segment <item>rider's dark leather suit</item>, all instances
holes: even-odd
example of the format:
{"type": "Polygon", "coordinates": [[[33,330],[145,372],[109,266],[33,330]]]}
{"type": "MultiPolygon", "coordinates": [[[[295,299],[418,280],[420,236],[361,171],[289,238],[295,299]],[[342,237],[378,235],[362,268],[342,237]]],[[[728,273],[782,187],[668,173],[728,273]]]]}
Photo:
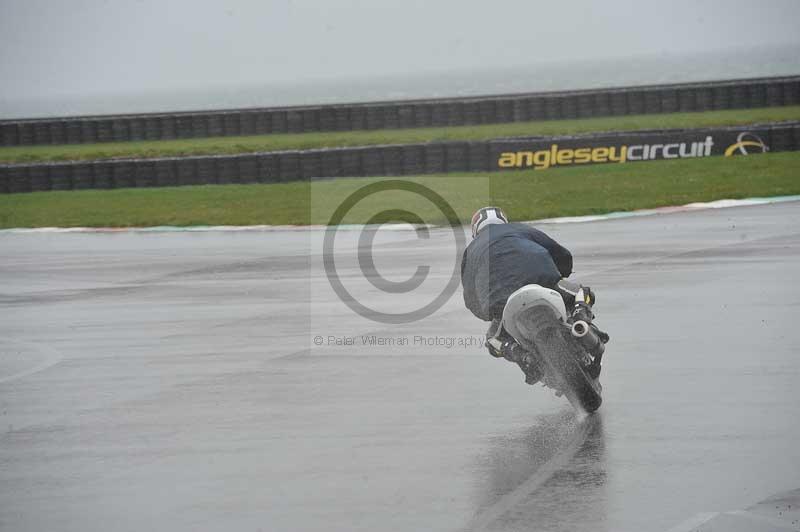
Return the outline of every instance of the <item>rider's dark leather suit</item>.
{"type": "Polygon", "coordinates": [[[461,267],[461,279],[465,305],[477,317],[485,321],[500,318],[507,299],[516,290],[528,284],[536,284],[556,290],[558,281],[572,273],[572,256],[570,252],[543,232],[525,224],[511,223],[490,225],[481,230],[464,251],[461,267]]]}

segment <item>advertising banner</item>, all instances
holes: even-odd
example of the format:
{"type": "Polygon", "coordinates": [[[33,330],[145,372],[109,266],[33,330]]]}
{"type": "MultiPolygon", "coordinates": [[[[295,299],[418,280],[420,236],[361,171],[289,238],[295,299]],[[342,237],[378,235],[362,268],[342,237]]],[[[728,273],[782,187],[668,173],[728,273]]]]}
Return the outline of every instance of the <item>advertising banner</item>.
{"type": "Polygon", "coordinates": [[[683,130],[614,134],[599,134],[591,136],[519,139],[492,142],[491,154],[494,169],[501,171],[527,169],[543,170],[558,167],[592,164],[623,164],[634,162],[670,159],[699,158],[713,156],[733,156],[768,152],[773,144],[780,150],[787,148],[787,139],[797,150],[795,139],[790,131],[780,131],[781,139],[776,143],[772,143],[775,129],[769,125],[711,130],[683,130]],[[793,138],[786,139],[787,134],[793,138]]]}
{"type": "Polygon", "coordinates": [[[783,122],[774,124],[702,129],[599,133],[575,136],[500,139],[484,141],[445,142],[254,153],[238,155],[0,165],[0,193],[97,188],[153,187],[207,184],[268,183],[348,177],[374,177],[530,170],[535,171],[596,164],[627,164],[669,159],[701,158],[714,156],[738,157],[767,152],[800,150],[800,122],[783,122]]]}

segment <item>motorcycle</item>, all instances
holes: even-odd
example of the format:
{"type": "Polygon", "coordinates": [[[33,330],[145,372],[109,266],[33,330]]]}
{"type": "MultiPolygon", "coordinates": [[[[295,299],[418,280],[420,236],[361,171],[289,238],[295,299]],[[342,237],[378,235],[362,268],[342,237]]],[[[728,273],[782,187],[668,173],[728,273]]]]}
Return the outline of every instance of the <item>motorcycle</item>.
{"type": "Polygon", "coordinates": [[[592,323],[594,316],[592,310],[593,294],[582,287],[561,282],[558,287],[575,296],[575,306],[568,312],[561,292],[533,284],[525,286],[512,293],[505,305],[500,328],[510,335],[523,350],[525,357],[531,357],[521,365],[528,376],[527,367],[539,367],[539,379],[545,386],[555,389],[557,395],[565,395],[574,408],[583,410],[589,413],[598,409],[602,402],[602,386],[599,381],[600,363],[609,337],[592,323]]]}

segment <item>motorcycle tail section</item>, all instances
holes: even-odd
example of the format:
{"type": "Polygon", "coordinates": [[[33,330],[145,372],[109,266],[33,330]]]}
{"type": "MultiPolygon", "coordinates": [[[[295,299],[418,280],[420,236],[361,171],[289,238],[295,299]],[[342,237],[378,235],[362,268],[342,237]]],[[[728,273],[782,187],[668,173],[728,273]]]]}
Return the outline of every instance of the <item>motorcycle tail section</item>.
{"type": "Polygon", "coordinates": [[[540,308],[551,312],[555,318],[566,324],[567,320],[566,310],[562,296],[557,291],[533,284],[524,286],[510,295],[506,303],[503,314],[503,324],[506,330],[519,341],[514,317],[527,309],[540,308]]]}
{"type": "Polygon", "coordinates": [[[575,335],[561,295],[556,291],[536,285],[528,285],[514,292],[509,298],[503,313],[503,327],[522,347],[538,356],[546,367],[544,382],[565,394],[572,405],[587,412],[591,412],[598,409],[602,402],[601,392],[602,388],[598,380],[591,377],[587,371],[593,360],[582,344],[582,339],[575,335]]]}

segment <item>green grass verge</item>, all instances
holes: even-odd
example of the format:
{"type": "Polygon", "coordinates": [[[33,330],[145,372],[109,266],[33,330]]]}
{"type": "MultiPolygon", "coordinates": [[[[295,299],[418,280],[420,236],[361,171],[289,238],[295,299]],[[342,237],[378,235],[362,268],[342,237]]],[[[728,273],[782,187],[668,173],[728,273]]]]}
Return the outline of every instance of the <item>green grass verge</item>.
{"type": "Polygon", "coordinates": [[[9,163],[126,158],[147,158],[173,156],[246,153],[295,149],[413,143],[432,141],[481,140],[513,136],[546,136],[606,131],[704,127],[747,124],[800,119],[800,106],[770,108],[656,115],[642,115],[604,118],[532,122],[457,127],[392,130],[286,134],[159,141],[125,142],[79,145],[0,147],[0,162],[9,163]]]}
{"type": "MultiPolygon", "coordinates": [[[[490,203],[500,205],[513,219],[536,219],[559,216],[596,214],[727,198],[759,197],[800,194],[800,152],[788,152],[727,158],[720,157],[564,168],[542,171],[528,170],[502,173],[468,174],[461,176],[424,176],[411,179],[440,193],[454,208],[461,220],[466,222],[475,209],[490,203]]],[[[0,195],[0,227],[82,226],[99,227],[282,224],[327,224],[335,208],[352,192],[379,179],[338,179],[340,180],[261,185],[230,185],[140,189],[71,191],[0,195]]],[[[382,192],[352,210],[345,223],[364,223],[369,217],[368,204],[379,210],[401,208],[420,215],[428,223],[442,223],[444,218],[435,207],[422,198],[403,192],[382,192]]]]}

